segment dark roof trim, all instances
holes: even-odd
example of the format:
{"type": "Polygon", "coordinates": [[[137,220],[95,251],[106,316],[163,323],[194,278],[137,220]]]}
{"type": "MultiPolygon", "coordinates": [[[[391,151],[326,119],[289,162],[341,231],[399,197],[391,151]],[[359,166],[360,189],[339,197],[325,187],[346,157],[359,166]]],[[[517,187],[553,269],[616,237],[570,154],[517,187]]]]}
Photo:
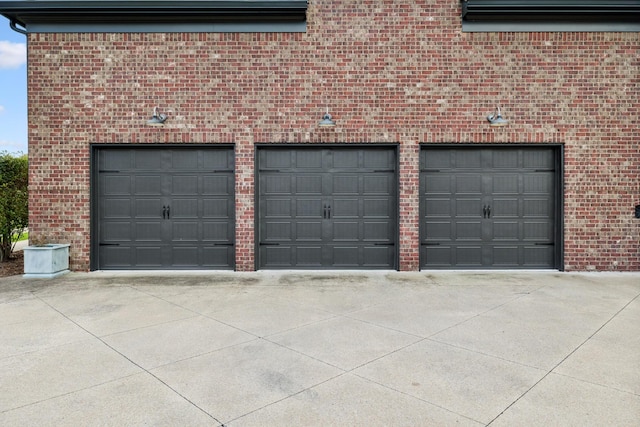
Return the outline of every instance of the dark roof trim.
{"type": "Polygon", "coordinates": [[[592,31],[613,32],[635,32],[640,31],[640,1],[635,0],[474,0],[462,0],[462,27],[464,32],[545,32],[549,31],[568,32],[592,31]]]}
{"type": "Polygon", "coordinates": [[[4,1],[0,0],[0,14],[30,33],[47,32],[298,32],[306,30],[306,20],[307,0],[131,0],[120,1],[72,0],[24,0],[4,1]]]}

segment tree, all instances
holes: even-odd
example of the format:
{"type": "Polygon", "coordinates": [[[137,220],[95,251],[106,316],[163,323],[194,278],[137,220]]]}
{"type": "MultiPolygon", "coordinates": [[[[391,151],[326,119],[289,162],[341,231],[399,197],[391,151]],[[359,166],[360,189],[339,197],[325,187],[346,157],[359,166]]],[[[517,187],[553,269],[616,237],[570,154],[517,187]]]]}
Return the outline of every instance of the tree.
{"type": "Polygon", "coordinates": [[[15,156],[5,152],[0,152],[0,262],[8,260],[15,246],[15,244],[19,236],[28,226],[28,160],[26,155],[15,156]]]}

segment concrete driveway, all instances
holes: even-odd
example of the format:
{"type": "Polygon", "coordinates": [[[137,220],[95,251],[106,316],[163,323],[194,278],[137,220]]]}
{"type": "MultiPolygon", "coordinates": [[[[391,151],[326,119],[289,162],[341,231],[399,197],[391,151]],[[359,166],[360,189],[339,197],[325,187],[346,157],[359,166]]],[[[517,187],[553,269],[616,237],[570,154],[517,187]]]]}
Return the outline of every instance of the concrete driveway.
{"type": "Polygon", "coordinates": [[[444,426],[449,425],[638,426],[640,413],[640,274],[533,272],[462,273],[458,272],[288,272],[224,273],[73,273],[51,280],[29,280],[18,277],[0,279],[0,425],[13,426],[222,426],[444,426]]]}

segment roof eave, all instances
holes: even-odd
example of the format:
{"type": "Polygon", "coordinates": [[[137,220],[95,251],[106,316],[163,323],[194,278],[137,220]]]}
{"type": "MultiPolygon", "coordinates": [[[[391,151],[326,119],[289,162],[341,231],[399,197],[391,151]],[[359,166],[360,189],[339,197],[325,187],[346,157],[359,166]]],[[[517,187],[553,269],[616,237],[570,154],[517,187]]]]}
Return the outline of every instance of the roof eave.
{"type": "Polygon", "coordinates": [[[58,1],[54,0],[20,1],[0,1],[0,14],[29,31],[29,27],[40,28],[72,28],[80,23],[85,26],[90,23],[100,29],[114,24],[120,27],[128,25],[133,27],[163,23],[187,24],[191,22],[195,23],[258,22],[262,23],[271,21],[286,22],[302,22],[306,20],[307,0],[215,0],[211,1],[197,0],[178,1],[174,0],[88,1],[58,1]]]}

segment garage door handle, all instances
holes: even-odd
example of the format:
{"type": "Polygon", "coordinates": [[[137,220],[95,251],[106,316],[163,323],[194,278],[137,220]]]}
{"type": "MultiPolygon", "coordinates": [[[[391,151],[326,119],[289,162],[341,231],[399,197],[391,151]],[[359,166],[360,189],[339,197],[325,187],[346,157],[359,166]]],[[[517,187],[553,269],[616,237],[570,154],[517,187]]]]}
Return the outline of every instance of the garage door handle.
{"type": "Polygon", "coordinates": [[[163,219],[170,219],[170,206],[163,206],[163,219]]]}
{"type": "Polygon", "coordinates": [[[491,209],[490,205],[484,205],[483,208],[483,218],[490,218],[491,216],[491,209]]]}
{"type": "Polygon", "coordinates": [[[214,246],[234,246],[234,243],[214,243],[214,246]]]}
{"type": "Polygon", "coordinates": [[[387,242],[389,243],[374,243],[374,246],[393,246],[396,244],[392,242],[387,242]]]}
{"type": "Polygon", "coordinates": [[[326,219],[330,219],[331,217],[331,206],[329,205],[324,205],[323,218],[326,219]]]}
{"type": "Polygon", "coordinates": [[[260,243],[260,246],[278,246],[281,244],[279,243],[260,243]]]}

